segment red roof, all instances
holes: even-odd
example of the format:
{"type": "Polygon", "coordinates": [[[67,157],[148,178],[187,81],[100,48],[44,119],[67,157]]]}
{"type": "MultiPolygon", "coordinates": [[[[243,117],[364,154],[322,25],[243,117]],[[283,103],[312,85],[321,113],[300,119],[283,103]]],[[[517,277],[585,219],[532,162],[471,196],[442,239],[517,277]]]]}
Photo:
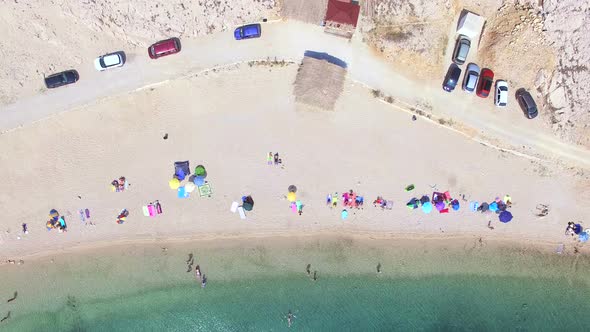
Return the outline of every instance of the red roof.
{"type": "Polygon", "coordinates": [[[329,0],[325,20],[326,22],[330,21],[339,23],[343,24],[347,24],[356,27],[360,10],[360,6],[349,2],[343,2],[336,0],[329,0]]]}

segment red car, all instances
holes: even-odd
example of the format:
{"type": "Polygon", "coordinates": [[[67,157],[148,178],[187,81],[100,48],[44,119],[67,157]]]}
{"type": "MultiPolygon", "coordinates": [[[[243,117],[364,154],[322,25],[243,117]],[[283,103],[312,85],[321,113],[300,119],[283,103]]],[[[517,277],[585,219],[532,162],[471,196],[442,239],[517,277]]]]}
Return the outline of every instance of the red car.
{"type": "Polygon", "coordinates": [[[172,38],[160,41],[155,43],[148,48],[148,53],[150,58],[155,59],[160,57],[169,55],[174,54],[180,52],[181,48],[180,41],[178,38],[172,38]]]}
{"type": "Polygon", "coordinates": [[[489,94],[492,88],[494,76],[494,74],[490,69],[486,68],[484,68],[481,72],[480,78],[478,84],[476,91],[477,96],[484,98],[488,97],[489,94]]]}

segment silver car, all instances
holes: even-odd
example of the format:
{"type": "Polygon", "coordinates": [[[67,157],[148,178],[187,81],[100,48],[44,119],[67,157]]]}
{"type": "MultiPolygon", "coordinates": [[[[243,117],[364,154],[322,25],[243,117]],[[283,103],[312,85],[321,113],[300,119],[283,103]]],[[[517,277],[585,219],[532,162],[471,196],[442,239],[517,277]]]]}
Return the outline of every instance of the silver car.
{"type": "Polygon", "coordinates": [[[459,36],[456,43],[455,49],[454,49],[452,61],[458,65],[460,65],[464,64],[467,58],[470,48],[470,39],[467,37],[463,35],[459,35],[459,36]]]}
{"type": "Polygon", "coordinates": [[[465,73],[462,87],[464,91],[470,93],[474,92],[477,86],[478,81],[480,74],[480,69],[476,64],[472,63],[470,63],[467,67],[466,73],[465,73]]]}

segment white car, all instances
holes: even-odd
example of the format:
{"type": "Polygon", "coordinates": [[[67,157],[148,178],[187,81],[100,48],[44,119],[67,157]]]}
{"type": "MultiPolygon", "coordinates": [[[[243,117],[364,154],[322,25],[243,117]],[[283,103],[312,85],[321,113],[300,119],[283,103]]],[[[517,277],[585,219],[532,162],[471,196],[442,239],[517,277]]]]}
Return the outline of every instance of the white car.
{"type": "Polygon", "coordinates": [[[503,107],[507,106],[508,96],[508,85],[506,81],[504,80],[497,80],[496,82],[495,97],[495,105],[498,107],[503,107]]]}
{"type": "Polygon", "coordinates": [[[480,69],[476,64],[472,63],[470,63],[467,67],[466,73],[465,73],[464,77],[463,86],[463,90],[467,92],[467,93],[471,93],[476,90],[477,84],[480,74],[480,69]]]}
{"type": "Polygon", "coordinates": [[[95,67],[98,71],[104,71],[104,70],[123,66],[125,62],[125,56],[123,52],[116,52],[101,56],[95,59],[94,63],[95,67]]]}

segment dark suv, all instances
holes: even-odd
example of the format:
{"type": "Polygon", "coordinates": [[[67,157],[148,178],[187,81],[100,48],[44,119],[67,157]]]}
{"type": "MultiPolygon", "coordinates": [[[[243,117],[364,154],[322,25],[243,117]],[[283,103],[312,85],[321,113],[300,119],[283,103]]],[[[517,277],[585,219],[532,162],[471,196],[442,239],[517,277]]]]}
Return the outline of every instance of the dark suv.
{"type": "Polygon", "coordinates": [[[519,89],[516,93],[516,98],[518,101],[527,118],[530,119],[537,117],[538,113],[537,105],[529,92],[524,89],[519,89]]]}
{"type": "Polygon", "coordinates": [[[448,92],[452,92],[455,88],[459,80],[461,73],[461,69],[454,63],[450,65],[450,66],[443,82],[443,89],[448,92]]]}
{"type": "Polygon", "coordinates": [[[76,70],[68,70],[59,73],[53,74],[49,76],[45,77],[45,84],[47,88],[56,88],[61,86],[70,84],[75,83],[79,79],[79,75],[76,70]]]}

